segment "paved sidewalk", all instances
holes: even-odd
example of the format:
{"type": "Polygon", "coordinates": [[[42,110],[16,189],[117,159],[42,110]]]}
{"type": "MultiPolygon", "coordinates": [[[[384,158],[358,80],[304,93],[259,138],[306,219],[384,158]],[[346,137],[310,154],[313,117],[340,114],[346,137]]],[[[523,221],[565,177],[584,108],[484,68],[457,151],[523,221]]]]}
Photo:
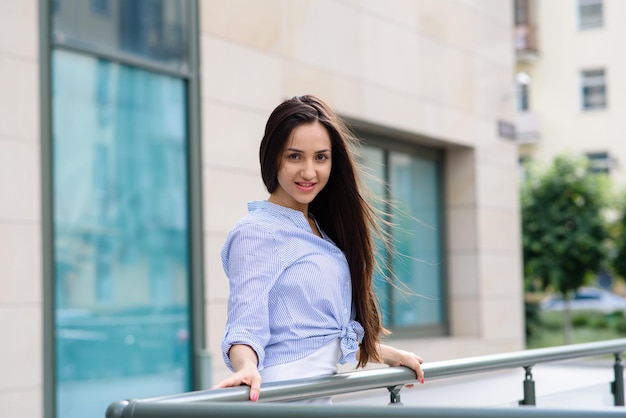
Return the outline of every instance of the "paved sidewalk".
{"type": "MultiPolygon", "coordinates": [[[[411,389],[404,388],[401,392],[401,400],[404,405],[411,406],[480,407],[498,406],[503,407],[507,406],[516,407],[523,396],[524,369],[520,368],[493,372],[480,373],[428,381],[423,385],[417,385],[411,389]]],[[[610,390],[610,384],[614,379],[612,361],[608,360],[584,362],[550,363],[537,365],[533,369],[537,406],[542,407],[579,408],[599,408],[613,405],[613,396],[610,390]]],[[[333,398],[334,404],[385,405],[390,401],[387,389],[380,389],[356,394],[340,395],[333,398]]]]}

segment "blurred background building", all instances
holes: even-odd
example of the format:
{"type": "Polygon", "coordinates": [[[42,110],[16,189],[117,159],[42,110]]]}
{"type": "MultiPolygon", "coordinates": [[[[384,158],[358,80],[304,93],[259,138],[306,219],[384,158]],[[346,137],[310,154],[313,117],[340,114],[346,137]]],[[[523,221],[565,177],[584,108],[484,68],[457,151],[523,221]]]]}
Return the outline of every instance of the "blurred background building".
{"type": "Polygon", "coordinates": [[[515,0],[515,39],[518,100],[517,107],[517,132],[521,158],[529,158],[549,162],[555,155],[567,152],[588,156],[592,172],[606,173],[622,186],[626,185],[626,149],[624,142],[623,116],[626,110],[623,92],[625,88],[626,59],[620,52],[622,39],[626,36],[626,28],[622,27],[619,17],[626,12],[626,4],[619,0],[555,0],[551,1],[515,0]]]}
{"type": "MultiPolygon", "coordinates": [[[[376,287],[395,346],[416,351],[430,361],[521,349],[524,345],[519,210],[517,180],[518,145],[515,141],[515,52],[513,42],[513,2],[498,0],[416,0],[394,1],[338,0],[23,0],[0,1],[0,378],[0,416],[80,418],[102,416],[110,401],[205,388],[228,373],[218,351],[224,328],[228,287],[218,254],[228,231],[246,212],[246,201],[266,198],[257,161],[258,146],[268,114],[283,99],[310,92],[324,97],[348,122],[364,143],[362,161],[388,188],[372,181],[373,190],[395,202],[393,242],[398,254],[386,264],[400,283],[393,286],[378,278],[376,287]]],[[[608,138],[600,121],[618,112],[618,102],[601,98],[597,86],[620,70],[588,42],[589,57],[540,36],[540,45],[562,49],[551,68],[542,56],[517,70],[526,72],[534,90],[543,71],[559,71],[564,54],[571,66],[559,92],[544,97],[530,92],[530,111],[551,105],[563,109],[562,118],[578,115],[567,127],[567,138],[608,138]],[[579,95],[592,110],[574,104],[579,95]]],[[[571,25],[570,32],[598,41],[618,38],[615,32],[575,28],[577,8],[547,26],[557,36],[567,36],[561,25],[571,25]]],[[[545,18],[567,3],[551,1],[535,11],[545,18]]],[[[556,129],[545,119],[538,150],[556,129]]],[[[618,10],[604,17],[607,27],[616,31],[618,10]]],[[[586,147],[585,152],[605,152],[617,157],[608,146],[586,147]]],[[[619,2],[606,2],[617,10],[619,2]]]]}

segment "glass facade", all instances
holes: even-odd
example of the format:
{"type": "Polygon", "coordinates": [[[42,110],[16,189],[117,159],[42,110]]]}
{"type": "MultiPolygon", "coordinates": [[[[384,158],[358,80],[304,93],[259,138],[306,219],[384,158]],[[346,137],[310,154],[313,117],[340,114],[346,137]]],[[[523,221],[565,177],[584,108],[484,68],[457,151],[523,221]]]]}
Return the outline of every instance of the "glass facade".
{"type": "Polygon", "coordinates": [[[53,43],[50,66],[52,175],[55,389],[56,418],[101,417],[113,400],[156,396],[192,390],[191,280],[189,168],[188,80],[172,73],[188,65],[184,1],[81,1],[57,0],[52,3],[53,43]],[[124,58],[128,55],[134,55],[139,62],[153,62],[145,67],[124,58]],[[153,71],[161,65],[165,71],[153,71]]]}
{"type": "Polygon", "coordinates": [[[443,223],[441,217],[441,158],[435,151],[427,155],[422,153],[369,145],[364,148],[363,159],[372,176],[369,186],[373,193],[381,199],[379,203],[388,215],[390,221],[387,233],[391,239],[391,247],[388,253],[380,243],[379,258],[383,267],[376,279],[376,288],[384,315],[385,326],[395,331],[406,330],[422,330],[423,335],[444,334],[446,326],[444,285],[443,242],[443,223]]]}

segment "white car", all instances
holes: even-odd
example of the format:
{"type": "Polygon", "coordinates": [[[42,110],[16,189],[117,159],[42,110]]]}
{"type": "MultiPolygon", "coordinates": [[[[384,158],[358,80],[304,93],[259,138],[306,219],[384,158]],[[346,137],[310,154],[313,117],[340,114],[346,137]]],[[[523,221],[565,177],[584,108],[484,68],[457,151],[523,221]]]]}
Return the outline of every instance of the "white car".
{"type": "MultiPolygon", "coordinates": [[[[580,310],[599,311],[605,313],[610,313],[616,311],[626,311],[626,297],[615,294],[607,290],[588,287],[581,287],[574,295],[570,302],[570,310],[580,310]]],[[[541,301],[541,308],[545,310],[562,311],[565,304],[561,294],[552,294],[541,301]]]]}

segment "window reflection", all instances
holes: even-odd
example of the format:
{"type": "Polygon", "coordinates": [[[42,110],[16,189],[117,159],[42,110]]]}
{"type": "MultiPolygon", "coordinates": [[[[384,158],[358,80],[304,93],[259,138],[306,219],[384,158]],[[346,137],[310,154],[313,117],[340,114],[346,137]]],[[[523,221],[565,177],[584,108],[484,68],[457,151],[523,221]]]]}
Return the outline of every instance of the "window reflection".
{"type": "Polygon", "coordinates": [[[397,254],[393,263],[394,272],[401,285],[394,289],[394,319],[396,328],[438,324],[443,323],[442,284],[441,223],[440,219],[438,169],[437,162],[397,152],[391,152],[389,161],[390,169],[390,187],[392,192],[394,229],[393,234],[397,254]]]}
{"type": "Polygon", "coordinates": [[[113,399],[140,398],[190,390],[189,250],[188,245],[185,97],[185,81],[79,54],[55,50],[52,63],[55,303],[57,392],[58,418],[100,416],[113,399]]]}
{"type": "Polygon", "coordinates": [[[113,53],[121,52],[138,56],[142,58],[182,69],[187,61],[185,0],[54,0],[52,9],[54,37],[57,41],[75,43],[85,46],[93,45],[100,50],[107,50],[113,53]]]}
{"type": "Polygon", "coordinates": [[[369,168],[372,179],[367,183],[371,190],[378,198],[384,198],[390,202],[390,206],[381,208],[390,215],[391,224],[388,232],[392,242],[392,254],[387,253],[382,243],[378,242],[378,260],[384,270],[375,277],[376,290],[383,312],[385,326],[396,330],[405,329],[428,328],[439,334],[445,331],[445,318],[443,294],[442,228],[440,196],[440,162],[435,159],[373,146],[365,146],[362,154],[364,166],[369,168]]]}

